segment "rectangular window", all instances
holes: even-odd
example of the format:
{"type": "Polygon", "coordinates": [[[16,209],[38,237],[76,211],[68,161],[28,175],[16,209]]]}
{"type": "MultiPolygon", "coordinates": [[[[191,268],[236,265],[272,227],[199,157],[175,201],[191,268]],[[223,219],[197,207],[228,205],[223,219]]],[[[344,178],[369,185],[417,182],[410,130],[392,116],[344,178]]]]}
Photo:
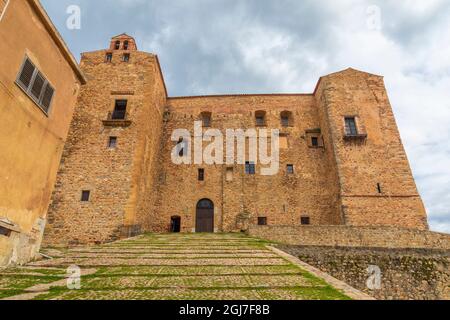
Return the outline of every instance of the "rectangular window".
{"type": "Polygon", "coordinates": [[[198,180],[200,181],[204,181],[205,179],[205,170],[203,169],[199,169],[198,172],[198,180]]]}
{"type": "Polygon", "coordinates": [[[256,111],[255,116],[256,126],[266,126],[266,112],[264,111],[256,111]]]}
{"type": "Polygon", "coordinates": [[[358,134],[358,132],[356,122],[356,118],[354,117],[346,117],[345,120],[345,132],[347,136],[357,136],[358,134]]]}
{"type": "Polygon", "coordinates": [[[90,199],[90,191],[88,190],[83,190],[82,192],[81,201],[84,202],[88,202],[90,199]]]}
{"type": "Polygon", "coordinates": [[[267,217],[258,217],[258,225],[261,226],[266,226],[267,224],[267,217]]]}
{"type": "Polygon", "coordinates": [[[111,61],[112,63],[113,54],[111,53],[107,53],[106,56],[106,62],[110,63],[111,61]]]}
{"type": "Polygon", "coordinates": [[[45,77],[34,65],[27,56],[24,61],[21,69],[17,78],[16,82],[35,103],[47,114],[48,114],[54,95],[54,89],[45,77]]]}
{"type": "Polygon", "coordinates": [[[287,174],[291,175],[294,174],[294,165],[290,164],[288,164],[287,167],[287,174]]]}
{"type": "Polygon", "coordinates": [[[122,58],[123,62],[129,62],[130,60],[130,54],[126,53],[124,54],[123,55],[123,60],[122,58]]]}
{"type": "Polygon", "coordinates": [[[201,118],[202,116],[203,127],[211,127],[211,114],[209,113],[202,113],[201,118]]]}
{"type": "Polygon", "coordinates": [[[127,100],[116,100],[115,105],[114,111],[112,115],[112,120],[124,120],[126,116],[127,104],[127,100]]]}
{"type": "Polygon", "coordinates": [[[319,138],[317,137],[312,137],[311,139],[311,143],[313,147],[319,147],[319,138]]]}
{"type": "Polygon", "coordinates": [[[113,149],[115,149],[117,146],[117,137],[109,137],[108,148],[113,149]]]}
{"type": "Polygon", "coordinates": [[[301,225],[310,225],[310,217],[306,216],[302,217],[301,218],[301,225]]]}
{"type": "Polygon", "coordinates": [[[256,116],[256,125],[259,126],[265,126],[265,117],[261,115],[257,115],[259,116],[256,116]]]}
{"type": "Polygon", "coordinates": [[[377,183],[377,189],[379,194],[382,194],[383,192],[382,187],[380,183],[377,183]]]}
{"type": "Polygon", "coordinates": [[[254,163],[252,162],[248,162],[247,160],[246,164],[245,171],[246,174],[251,175],[255,175],[256,173],[256,167],[254,163]]]}

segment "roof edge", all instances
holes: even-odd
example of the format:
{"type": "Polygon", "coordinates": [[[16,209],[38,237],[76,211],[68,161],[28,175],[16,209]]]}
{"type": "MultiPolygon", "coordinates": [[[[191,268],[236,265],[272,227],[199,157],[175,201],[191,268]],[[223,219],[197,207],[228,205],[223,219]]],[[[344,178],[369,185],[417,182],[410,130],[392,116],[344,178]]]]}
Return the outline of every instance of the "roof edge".
{"type": "Polygon", "coordinates": [[[27,1],[38,16],[44,25],[46,29],[66,60],[69,64],[76,75],[81,84],[86,84],[86,79],[78,64],[78,63],[69,49],[62,37],[49,17],[46,11],[41,4],[39,0],[27,0],[27,1]]]}
{"type": "Polygon", "coordinates": [[[271,93],[267,94],[222,94],[204,95],[184,96],[180,96],[168,97],[169,100],[184,99],[206,98],[210,98],[231,97],[273,97],[280,96],[278,97],[289,96],[311,96],[314,94],[310,93],[271,93]]]}

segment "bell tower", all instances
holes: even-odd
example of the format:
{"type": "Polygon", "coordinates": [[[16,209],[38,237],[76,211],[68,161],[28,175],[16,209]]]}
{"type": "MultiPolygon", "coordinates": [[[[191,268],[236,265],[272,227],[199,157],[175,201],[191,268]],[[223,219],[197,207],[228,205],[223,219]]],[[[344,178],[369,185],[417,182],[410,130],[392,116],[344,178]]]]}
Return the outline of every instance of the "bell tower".
{"type": "Polygon", "coordinates": [[[112,37],[110,45],[110,50],[114,50],[133,51],[137,51],[137,47],[135,39],[125,33],[112,37]]]}

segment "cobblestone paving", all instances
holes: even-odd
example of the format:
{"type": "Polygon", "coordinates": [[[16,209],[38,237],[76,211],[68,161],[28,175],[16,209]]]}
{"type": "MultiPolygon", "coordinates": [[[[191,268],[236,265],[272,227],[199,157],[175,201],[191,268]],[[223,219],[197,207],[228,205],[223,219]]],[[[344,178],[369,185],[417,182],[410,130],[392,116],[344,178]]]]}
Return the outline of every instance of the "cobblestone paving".
{"type": "Polygon", "coordinates": [[[25,268],[0,270],[0,299],[27,293],[26,289],[37,284],[50,284],[48,289],[40,294],[29,296],[36,299],[75,300],[80,299],[109,300],[113,299],[162,300],[168,299],[175,300],[222,300],[253,300],[348,299],[344,294],[276,254],[265,247],[267,243],[237,234],[166,234],[164,235],[145,235],[133,239],[100,246],[66,249],[47,249],[42,251],[56,258],[32,263],[25,268]],[[67,267],[75,264],[82,269],[96,269],[95,273],[81,277],[81,290],[70,290],[65,286],[61,286],[67,267]]]}

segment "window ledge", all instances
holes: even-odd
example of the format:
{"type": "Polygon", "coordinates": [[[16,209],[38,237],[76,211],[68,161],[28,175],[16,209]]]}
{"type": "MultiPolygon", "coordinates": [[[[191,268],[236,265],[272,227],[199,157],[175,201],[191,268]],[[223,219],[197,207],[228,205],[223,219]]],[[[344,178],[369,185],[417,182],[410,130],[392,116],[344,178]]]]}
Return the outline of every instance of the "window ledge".
{"type": "Polygon", "coordinates": [[[10,231],[16,232],[17,233],[21,233],[21,231],[20,227],[15,224],[8,219],[3,217],[1,218],[0,219],[0,227],[2,227],[10,231]]]}
{"type": "Polygon", "coordinates": [[[125,120],[104,120],[102,121],[104,126],[113,127],[129,127],[132,123],[132,121],[131,120],[127,120],[123,119],[125,120]]]}
{"type": "Polygon", "coordinates": [[[368,136],[367,134],[363,134],[349,135],[345,134],[347,135],[344,135],[344,140],[350,141],[355,140],[366,140],[368,136]]]}
{"type": "MultiPolygon", "coordinates": [[[[27,98],[31,100],[34,104],[48,119],[49,117],[49,112],[45,111],[43,107],[37,102],[36,103],[36,99],[31,96],[16,80],[15,82],[16,86],[27,96],[27,98]]],[[[50,107],[49,110],[50,112],[50,107]]]]}

